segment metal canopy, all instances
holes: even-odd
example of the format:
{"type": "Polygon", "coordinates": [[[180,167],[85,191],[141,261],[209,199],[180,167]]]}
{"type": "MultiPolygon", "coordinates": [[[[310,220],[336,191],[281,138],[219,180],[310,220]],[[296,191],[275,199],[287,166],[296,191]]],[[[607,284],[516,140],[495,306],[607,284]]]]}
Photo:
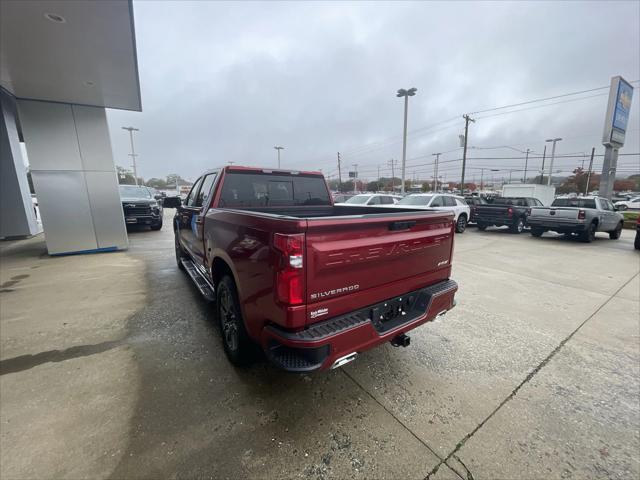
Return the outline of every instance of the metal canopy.
{"type": "Polygon", "coordinates": [[[94,1],[31,0],[27,1],[0,1],[0,85],[18,98],[69,103],[118,109],[141,111],[141,100],[136,53],[135,34],[131,1],[111,0],[94,1]]]}

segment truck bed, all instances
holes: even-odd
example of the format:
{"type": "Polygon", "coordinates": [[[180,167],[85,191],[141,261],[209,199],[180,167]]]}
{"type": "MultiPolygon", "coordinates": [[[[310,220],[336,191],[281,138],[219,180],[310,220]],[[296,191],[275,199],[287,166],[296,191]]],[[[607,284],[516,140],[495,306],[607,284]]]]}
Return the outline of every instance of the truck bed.
{"type": "MultiPolygon", "coordinates": [[[[302,219],[307,218],[332,217],[375,215],[389,215],[402,213],[429,212],[429,210],[410,208],[369,207],[351,206],[335,206],[304,206],[272,207],[255,207],[226,209],[244,212],[260,213],[285,217],[298,218],[302,219]]],[[[436,209],[431,212],[437,213],[436,209]]]]}

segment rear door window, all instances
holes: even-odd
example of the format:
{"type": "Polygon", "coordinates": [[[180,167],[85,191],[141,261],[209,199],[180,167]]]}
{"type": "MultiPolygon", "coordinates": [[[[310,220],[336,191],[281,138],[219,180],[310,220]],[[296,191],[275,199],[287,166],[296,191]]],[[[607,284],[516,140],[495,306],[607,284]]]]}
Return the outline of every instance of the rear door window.
{"type": "Polygon", "coordinates": [[[207,204],[211,193],[212,187],[214,183],[216,178],[216,174],[212,173],[205,176],[201,187],[194,203],[194,207],[201,207],[207,204]]]}
{"type": "Polygon", "coordinates": [[[436,196],[433,200],[430,205],[430,207],[440,207],[444,206],[442,199],[442,196],[436,196]]]}
{"type": "Polygon", "coordinates": [[[443,198],[444,202],[444,206],[456,206],[456,202],[455,198],[446,196],[444,197],[443,198]]]}
{"type": "Polygon", "coordinates": [[[381,204],[381,197],[379,196],[374,196],[373,195],[367,204],[370,205],[377,205],[381,204]]]}

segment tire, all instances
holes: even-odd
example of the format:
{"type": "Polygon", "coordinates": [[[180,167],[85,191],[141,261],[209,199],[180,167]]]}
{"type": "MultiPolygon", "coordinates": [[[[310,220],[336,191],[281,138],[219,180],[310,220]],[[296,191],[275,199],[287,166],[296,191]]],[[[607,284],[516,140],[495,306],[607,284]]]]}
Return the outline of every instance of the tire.
{"type": "Polygon", "coordinates": [[[623,222],[620,222],[617,226],[615,230],[608,232],[609,234],[609,238],[613,240],[616,240],[620,238],[622,229],[623,227],[623,222]]]}
{"type": "Polygon", "coordinates": [[[640,250],[640,232],[636,232],[636,234],[634,242],[634,247],[636,250],[640,250]]]}
{"type": "Polygon", "coordinates": [[[225,354],[231,363],[237,366],[245,366],[250,364],[255,358],[256,347],[247,334],[242,316],[235,284],[233,280],[229,275],[225,275],[216,286],[216,312],[220,327],[225,354]]]}
{"type": "Polygon", "coordinates": [[[586,230],[580,234],[580,240],[585,243],[591,243],[594,239],[595,241],[595,235],[597,228],[597,224],[596,222],[592,222],[586,230]]]}
{"type": "Polygon", "coordinates": [[[460,214],[456,223],[455,229],[456,233],[463,233],[466,229],[467,223],[467,219],[466,214],[460,214]]]}
{"type": "Polygon", "coordinates": [[[540,237],[543,235],[544,231],[544,229],[535,227],[532,227],[531,230],[531,235],[534,237],[540,237]]]}
{"type": "Polygon", "coordinates": [[[516,221],[509,228],[511,232],[511,233],[518,234],[522,233],[524,231],[525,221],[522,217],[520,217],[516,219],[516,221]]]}
{"type": "Polygon", "coordinates": [[[152,224],[151,226],[151,230],[158,231],[162,229],[163,224],[162,220],[157,224],[152,224]]]}
{"type": "Polygon", "coordinates": [[[478,230],[483,231],[485,231],[487,227],[487,225],[480,223],[478,223],[477,226],[478,230]]]}
{"type": "Polygon", "coordinates": [[[181,260],[186,257],[179,243],[178,236],[178,232],[176,232],[174,236],[174,242],[175,254],[177,265],[180,270],[185,270],[185,268],[182,263],[181,260]]]}

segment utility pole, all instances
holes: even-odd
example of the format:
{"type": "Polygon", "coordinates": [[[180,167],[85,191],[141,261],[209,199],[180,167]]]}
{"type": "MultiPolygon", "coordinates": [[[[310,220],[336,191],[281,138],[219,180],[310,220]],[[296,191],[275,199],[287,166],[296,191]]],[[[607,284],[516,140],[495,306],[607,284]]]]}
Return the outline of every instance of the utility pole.
{"type": "Polygon", "coordinates": [[[512,174],[513,170],[510,169],[509,172],[509,184],[511,183],[512,179],[512,174]]]}
{"type": "Polygon", "coordinates": [[[543,184],[544,182],[545,161],[546,153],[546,144],[545,144],[543,152],[543,157],[542,161],[541,174],[540,184],[543,184]]]}
{"type": "Polygon", "coordinates": [[[340,188],[342,183],[341,178],[341,157],[340,152],[337,152],[337,156],[338,172],[338,178],[339,182],[338,187],[338,191],[340,191],[340,188]]]}
{"type": "Polygon", "coordinates": [[[122,127],[122,129],[129,131],[130,137],[131,148],[131,152],[129,155],[132,159],[132,164],[134,172],[135,185],[138,186],[138,180],[136,160],[137,154],[135,154],[133,136],[133,131],[139,131],[139,129],[130,126],[128,127],[122,127]]]}
{"type": "Polygon", "coordinates": [[[357,170],[358,164],[352,164],[352,165],[354,168],[355,177],[354,180],[354,193],[356,193],[357,188],[358,172],[357,170]]]}
{"type": "Polygon", "coordinates": [[[407,90],[403,89],[399,89],[397,92],[397,97],[404,97],[404,118],[403,141],[402,171],[402,178],[401,193],[404,194],[405,192],[405,180],[406,158],[407,129],[408,107],[408,100],[409,96],[415,96],[417,89],[415,88],[411,88],[407,90]]]}
{"type": "Polygon", "coordinates": [[[274,146],[274,150],[275,148],[277,151],[277,155],[278,169],[282,168],[281,167],[280,156],[280,151],[284,149],[284,147],[280,146],[274,146]]]}
{"type": "Polygon", "coordinates": [[[380,187],[380,165],[378,165],[377,168],[378,175],[377,176],[377,186],[380,187]]]}
{"type": "Polygon", "coordinates": [[[434,184],[433,191],[436,192],[437,190],[437,183],[438,171],[439,157],[442,153],[435,153],[431,155],[436,157],[434,167],[434,184]]]}
{"type": "Polygon", "coordinates": [[[530,150],[531,149],[527,148],[526,153],[525,163],[524,172],[523,183],[526,183],[527,181],[527,174],[528,158],[530,150]]]}
{"type": "Polygon", "coordinates": [[[466,113],[463,117],[465,120],[465,127],[463,151],[462,176],[461,174],[461,195],[464,195],[464,181],[465,177],[466,159],[467,152],[468,136],[468,130],[469,122],[475,122],[475,120],[470,118],[466,113]]]}
{"type": "Polygon", "coordinates": [[[392,159],[387,163],[391,166],[392,172],[392,194],[395,190],[395,165],[396,165],[398,161],[393,159],[392,159]]]}
{"type": "Polygon", "coordinates": [[[553,172],[553,166],[555,154],[556,144],[557,142],[562,140],[562,138],[557,137],[559,138],[547,139],[546,142],[552,142],[552,150],[550,164],[550,170],[547,185],[551,185],[551,179],[553,172]]]}
{"type": "Polygon", "coordinates": [[[586,195],[588,194],[590,179],[592,170],[594,155],[595,151],[595,147],[592,147],[592,150],[590,159],[589,168],[587,176],[587,180],[584,194],[586,195]]]}

